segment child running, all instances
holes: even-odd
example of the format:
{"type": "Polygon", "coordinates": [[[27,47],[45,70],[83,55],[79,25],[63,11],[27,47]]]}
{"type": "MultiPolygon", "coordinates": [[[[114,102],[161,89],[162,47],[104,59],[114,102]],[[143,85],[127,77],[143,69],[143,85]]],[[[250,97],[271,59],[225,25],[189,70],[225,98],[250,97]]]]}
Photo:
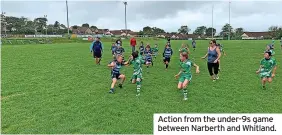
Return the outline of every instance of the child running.
{"type": "Polygon", "coordinates": [[[115,43],[112,43],[111,49],[113,57],[114,57],[116,49],[117,49],[117,47],[115,43]]]}
{"type": "Polygon", "coordinates": [[[192,42],[193,51],[195,51],[196,47],[196,41],[194,39],[192,42]]]}
{"type": "Polygon", "coordinates": [[[122,79],[121,80],[119,84],[119,87],[122,88],[122,85],[125,80],[125,75],[120,73],[120,71],[121,67],[128,64],[128,62],[123,62],[122,56],[120,55],[119,54],[116,58],[116,60],[112,61],[109,65],[108,63],[108,67],[112,68],[111,73],[112,82],[111,87],[109,93],[113,94],[114,92],[114,87],[118,79],[122,79]]]}
{"type": "Polygon", "coordinates": [[[156,59],[156,58],[158,54],[158,49],[159,51],[158,46],[156,43],[154,48],[152,48],[154,58],[156,59]]]}
{"type": "Polygon", "coordinates": [[[118,45],[115,51],[115,55],[114,53],[115,57],[113,58],[117,58],[118,55],[122,56],[124,62],[124,58],[123,53],[125,52],[123,48],[119,45],[118,45]]]}
{"type": "MultiPolygon", "coordinates": [[[[225,57],[226,55],[226,54],[223,48],[223,44],[218,44],[220,43],[216,44],[217,48],[219,48],[219,49],[222,55],[223,54],[225,57]]],[[[218,71],[220,72],[221,71],[220,64],[220,58],[218,61],[219,66],[218,71]]]]}
{"type": "Polygon", "coordinates": [[[170,62],[170,59],[173,53],[173,51],[169,46],[168,44],[167,44],[164,50],[163,55],[163,61],[165,65],[166,70],[167,70],[169,62],[170,62]]]}
{"type": "Polygon", "coordinates": [[[154,66],[153,65],[152,56],[152,51],[149,44],[147,44],[147,45],[144,52],[145,58],[145,63],[147,67],[147,72],[150,72],[148,70],[150,65],[154,66]]]}
{"type": "Polygon", "coordinates": [[[138,51],[136,51],[132,53],[130,64],[132,64],[134,69],[133,75],[132,76],[131,81],[134,85],[136,82],[137,86],[136,92],[137,92],[136,96],[140,96],[141,87],[142,75],[142,64],[146,62],[145,61],[139,57],[138,51]]]}
{"type": "Polygon", "coordinates": [[[183,90],[184,100],[187,100],[188,99],[187,86],[191,80],[192,78],[191,70],[192,66],[196,67],[196,73],[197,73],[201,72],[199,70],[199,66],[194,63],[188,59],[188,53],[186,52],[182,52],[180,56],[180,60],[181,60],[180,64],[181,68],[180,72],[174,77],[179,78],[178,87],[178,89],[183,90]]]}
{"type": "Polygon", "coordinates": [[[276,64],[276,60],[271,57],[271,52],[265,52],[264,54],[264,58],[261,60],[259,69],[255,72],[258,74],[260,74],[262,84],[262,88],[265,90],[266,89],[265,85],[267,81],[270,83],[272,82],[272,78],[275,77],[276,70],[277,68],[276,64]]]}
{"type": "Polygon", "coordinates": [[[141,55],[143,55],[145,48],[142,40],[141,43],[141,44],[139,48],[140,54],[141,55]]]}

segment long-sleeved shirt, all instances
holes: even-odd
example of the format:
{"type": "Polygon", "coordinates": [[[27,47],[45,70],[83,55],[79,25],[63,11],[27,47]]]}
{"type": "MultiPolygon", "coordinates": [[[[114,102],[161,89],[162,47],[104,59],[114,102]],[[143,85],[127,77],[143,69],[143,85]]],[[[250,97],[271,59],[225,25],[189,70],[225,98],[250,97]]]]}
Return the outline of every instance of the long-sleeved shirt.
{"type": "Polygon", "coordinates": [[[170,48],[165,48],[163,53],[163,57],[168,58],[170,58],[173,53],[173,50],[170,48]]]}
{"type": "MultiPolygon", "coordinates": [[[[93,41],[90,46],[90,52],[94,51],[93,50],[93,49],[95,42],[96,42],[98,41],[93,41]]],[[[103,45],[101,41],[98,42],[101,42],[102,52],[103,50],[103,45]]]]}

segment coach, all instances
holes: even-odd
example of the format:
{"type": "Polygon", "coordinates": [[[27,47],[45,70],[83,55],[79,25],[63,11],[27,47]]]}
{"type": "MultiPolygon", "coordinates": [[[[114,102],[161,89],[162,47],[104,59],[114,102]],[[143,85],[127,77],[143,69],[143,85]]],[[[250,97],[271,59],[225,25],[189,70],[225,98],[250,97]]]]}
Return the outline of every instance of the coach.
{"type": "Polygon", "coordinates": [[[93,41],[90,47],[90,51],[93,55],[94,59],[95,57],[96,63],[97,64],[101,65],[100,64],[101,58],[102,56],[103,46],[102,42],[101,42],[99,37],[98,37],[94,40],[96,41],[93,41]]]}
{"type": "Polygon", "coordinates": [[[137,42],[135,38],[133,36],[130,40],[130,44],[132,48],[132,54],[135,50],[135,47],[137,43],[135,42],[137,42]]]}

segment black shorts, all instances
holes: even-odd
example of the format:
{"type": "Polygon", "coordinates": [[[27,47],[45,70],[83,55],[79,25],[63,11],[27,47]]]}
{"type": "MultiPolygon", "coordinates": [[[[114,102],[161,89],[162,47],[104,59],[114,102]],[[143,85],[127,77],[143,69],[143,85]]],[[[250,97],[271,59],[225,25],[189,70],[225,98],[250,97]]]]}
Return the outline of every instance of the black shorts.
{"type": "Polygon", "coordinates": [[[101,58],[102,54],[101,52],[93,52],[94,55],[92,56],[95,58],[101,58]]]}
{"type": "Polygon", "coordinates": [[[164,58],[163,61],[166,62],[170,62],[170,58],[164,58]]]}
{"type": "Polygon", "coordinates": [[[111,78],[114,79],[112,78],[121,79],[118,77],[122,74],[118,73],[111,73],[111,78]]]}
{"type": "Polygon", "coordinates": [[[196,48],[196,46],[193,46],[193,48],[196,48]]]}

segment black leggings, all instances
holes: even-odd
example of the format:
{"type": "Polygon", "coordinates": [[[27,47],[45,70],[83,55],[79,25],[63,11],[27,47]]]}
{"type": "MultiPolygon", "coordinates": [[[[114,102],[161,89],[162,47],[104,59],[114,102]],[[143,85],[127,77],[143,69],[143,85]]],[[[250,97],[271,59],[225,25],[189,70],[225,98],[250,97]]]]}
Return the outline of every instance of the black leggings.
{"type": "Polygon", "coordinates": [[[207,64],[209,73],[210,75],[211,76],[215,74],[216,76],[218,73],[219,65],[218,61],[217,63],[210,63],[208,62],[207,64]]]}

